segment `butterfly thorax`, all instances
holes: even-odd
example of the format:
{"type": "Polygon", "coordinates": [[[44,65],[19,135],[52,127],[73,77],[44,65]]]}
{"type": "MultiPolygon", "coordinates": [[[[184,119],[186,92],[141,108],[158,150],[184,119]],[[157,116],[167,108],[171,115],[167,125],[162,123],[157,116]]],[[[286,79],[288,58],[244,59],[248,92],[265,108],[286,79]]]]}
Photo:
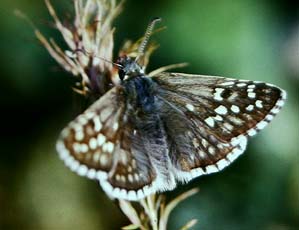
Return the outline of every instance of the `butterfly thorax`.
{"type": "Polygon", "coordinates": [[[120,80],[121,80],[121,84],[124,88],[125,95],[127,99],[128,104],[131,105],[128,107],[133,107],[135,111],[140,111],[144,113],[151,113],[157,110],[157,103],[155,103],[155,99],[156,83],[151,80],[150,78],[145,75],[142,67],[138,64],[136,60],[126,56],[119,58],[117,62],[121,67],[120,67],[118,72],[120,80]]]}
{"type": "Polygon", "coordinates": [[[124,88],[125,95],[129,104],[136,110],[147,114],[148,113],[152,113],[158,109],[158,105],[156,102],[156,98],[155,94],[156,90],[156,86],[154,82],[149,78],[143,75],[139,75],[141,76],[134,77],[122,82],[122,84],[124,88]]]}

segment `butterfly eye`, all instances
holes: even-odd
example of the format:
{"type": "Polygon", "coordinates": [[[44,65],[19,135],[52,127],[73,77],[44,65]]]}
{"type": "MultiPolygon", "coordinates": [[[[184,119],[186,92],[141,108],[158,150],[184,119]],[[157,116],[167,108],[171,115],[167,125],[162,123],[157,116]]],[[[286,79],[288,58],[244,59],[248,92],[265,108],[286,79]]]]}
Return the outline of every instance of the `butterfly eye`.
{"type": "Polygon", "coordinates": [[[123,81],[125,77],[125,73],[124,70],[120,69],[119,70],[118,72],[120,80],[123,81]]]}

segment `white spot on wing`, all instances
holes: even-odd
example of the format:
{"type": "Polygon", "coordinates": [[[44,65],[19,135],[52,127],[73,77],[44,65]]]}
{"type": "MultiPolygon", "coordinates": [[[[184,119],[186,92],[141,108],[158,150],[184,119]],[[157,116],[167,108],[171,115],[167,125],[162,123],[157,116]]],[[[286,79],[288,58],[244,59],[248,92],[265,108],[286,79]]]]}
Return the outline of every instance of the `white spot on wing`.
{"type": "Polygon", "coordinates": [[[219,85],[223,86],[229,86],[234,85],[235,82],[231,81],[227,81],[229,82],[224,82],[219,85]]]}
{"type": "Polygon", "coordinates": [[[191,176],[194,178],[204,174],[206,173],[200,168],[195,168],[197,169],[193,169],[191,172],[191,176]]]}
{"type": "Polygon", "coordinates": [[[79,143],[75,142],[73,145],[73,149],[75,153],[80,153],[81,149],[81,145],[79,143]]]}
{"type": "Polygon", "coordinates": [[[232,102],[236,101],[234,100],[240,95],[236,92],[233,92],[227,99],[228,101],[232,102]]]}
{"type": "Polygon", "coordinates": [[[89,179],[95,179],[96,175],[96,170],[94,169],[90,169],[89,171],[88,169],[87,176],[89,179]]]}
{"type": "Polygon", "coordinates": [[[71,170],[72,171],[76,172],[78,169],[80,165],[78,161],[74,160],[70,166],[69,166],[71,170]]]}
{"type": "Polygon", "coordinates": [[[263,108],[262,101],[261,100],[257,100],[255,103],[256,107],[259,108],[263,108]]]}
{"type": "Polygon", "coordinates": [[[262,121],[257,124],[257,128],[260,130],[266,127],[268,123],[266,121],[262,121]]]}
{"type": "Polygon", "coordinates": [[[101,154],[100,157],[100,162],[102,165],[106,165],[108,162],[108,158],[106,154],[101,154]]]}
{"type": "Polygon", "coordinates": [[[88,150],[88,146],[87,145],[83,143],[82,145],[81,143],[81,151],[82,153],[86,153],[88,150]]]}
{"type": "Polygon", "coordinates": [[[100,159],[100,152],[95,152],[93,155],[93,161],[96,163],[98,163],[100,159]]]}
{"type": "Polygon", "coordinates": [[[231,107],[231,111],[235,113],[239,113],[240,111],[239,107],[235,105],[232,105],[231,107]]]}
{"type": "Polygon", "coordinates": [[[215,112],[221,115],[225,115],[227,112],[227,108],[225,106],[222,105],[218,106],[215,110],[215,112]]]}
{"type": "Polygon", "coordinates": [[[56,144],[56,148],[59,154],[59,157],[63,160],[65,160],[69,155],[69,151],[66,149],[64,144],[63,141],[59,140],[56,144]]]}
{"type": "Polygon", "coordinates": [[[199,150],[198,152],[199,156],[203,159],[207,156],[206,155],[203,151],[199,150]]]}
{"type": "Polygon", "coordinates": [[[83,113],[85,114],[86,119],[88,119],[88,120],[95,116],[95,113],[93,112],[89,112],[91,111],[83,113]]]}
{"type": "Polygon", "coordinates": [[[118,122],[115,122],[113,125],[113,130],[116,131],[117,130],[119,126],[118,122]]]}
{"type": "Polygon", "coordinates": [[[234,126],[229,123],[225,122],[224,121],[223,125],[226,130],[231,131],[232,131],[234,127],[232,127],[234,126]]]}
{"type": "Polygon", "coordinates": [[[134,181],[133,178],[132,174],[128,174],[128,181],[131,183],[134,181]]]}
{"type": "Polygon", "coordinates": [[[231,163],[225,159],[222,159],[217,162],[216,163],[217,166],[219,170],[222,170],[223,169],[231,163]]]}
{"type": "Polygon", "coordinates": [[[225,90],[222,88],[215,88],[214,99],[220,101],[224,100],[223,99],[221,95],[221,93],[225,90]]]}
{"type": "Polygon", "coordinates": [[[134,179],[137,181],[139,181],[139,176],[136,172],[134,175],[134,179]]]}
{"type": "Polygon", "coordinates": [[[91,138],[89,141],[89,147],[92,149],[96,149],[97,145],[97,141],[96,138],[91,138]]]}
{"type": "Polygon", "coordinates": [[[194,106],[191,104],[186,104],[186,108],[190,111],[194,111],[194,106]]]}
{"type": "Polygon", "coordinates": [[[124,175],[122,175],[121,174],[120,179],[124,184],[126,181],[126,179],[124,175]]]}
{"type": "Polygon", "coordinates": [[[213,118],[217,121],[223,121],[223,118],[219,115],[217,115],[213,118]]]}
{"type": "Polygon", "coordinates": [[[254,106],[252,105],[248,105],[246,108],[247,111],[252,111],[254,108],[254,106]]]}
{"type": "Polygon", "coordinates": [[[87,124],[88,121],[87,120],[84,115],[82,115],[78,118],[78,121],[81,125],[85,126],[83,125],[87,124]]]}
{"type": "Polygon", "coordinates": [[[229,116],[229,120],[233,123],[239,126],[240,126],[245,122],[239,118],[235,116],[229,116]]]}
{"type": "Polygon", "coordinates": [[[193,144],[195,148],[199,147],[199,143],[197,138],[193,138],[193,144]]]}
{"type": "Polygon", "coordinates": [[[243,87],[247,85],[247,84],[242,82],[240,83],[239,83],[235,86],[239,87],[243,87]]]}
{"type": "Polygon", "coordinates": [[[70,134],[70,132],[69,128],[67,128],[63,129],[63,131],[61,133],[62,137],[65,138],[70,134]]]}
{"type": "Polygon", "coordinates": [[[253,85],[248,85],[247,88],[250,89],[254,89],[256,86],[252,84],[253,85]]]}
{"type": "Polygon", "coordinates": [[[108,177],[106,172],[101,171],[97,171],[96,176],[96,177],[99,181],[107,179],[107,177],[108,177]]]}
{"type": "Polygon", "coordinates": [[[211,117],[209,117],[205,119],[206,125],[207,123],[210,127],[214,127],[215,123],[214,119],[211,117]]]}
{"type": "Polygon", "coordinates": [[[107,144],[106,142],[107,148],[107,152],[112,153],[114,148],[114,144],[112,142],[108,142],[107,144]]]}
{"type": "Polygon", "coordinates": [[[269,114],[264,118],[267,119],[269,121],[270,121],[275,117],[273,115],[269,114]]]}
{"type": "Polygon", "coordinates": [[[215,165],[208,165],[206,168],[206,172],[208,173],[212,173],[217,172],[219,171],[215,165]]]}
{"type": "Polygon", "coordinates": [[[145,196],[142,190],[138,190],[137,193],[137,199],[141,199],[145,196]]]}
{"type": "Polygon", "coordinates": [[[121,175],[117,174],[116,173],[115,178],[117,181],[120,181],[120,176],[121,175]]]}
{"type": "Polygon", "coordinates": [[[202,139],[202,144],[206,149],[208,145],[209,144],[207,140],[206,139],[202,139]]]}
{"type": "Polygon", "coordinates": [[[253,92],[249,92],[248,95],[249,98],[255,98],[256,96],[257,95],[253,92]]]}
{"type": "Polygon", "coordinates": [[[254,129],[256,128],[253,128],[247,131],[247,132],[249,136],[253,136],[258,132],[254,129]]]}
{"type": "Polygon", "coordinates": [[[128,199],[131,200],[137,200],[137,196],[136,192],[131,190],[131,191],[128,192],[128,199]]]}
{"type": "Polygon", "coordinates": [[[94,124],[94,128],[95,132],[99,132],[101,130],[102,126],[102,124],[100,120],[99,116],[95,116],[93,119],[94,124]]]}
{"type": "Polygon", "coordinates": [[[98,133],[97,139],[99,147],[100,146],[101,146],[105,143],[106,139],[106,138],[101,132],[99,135],[98,133]]]}
{"type": "Polygon", "coordinates": [[[208,152],[213,155],[214,153],[215,155],[215,148],[211,146],[208,148],[208,152]]]}
{"type": "Polygon", "coordinates": [[[77,173],[81,176],[85,176],[87,174],[88,170],[86,166],[84,165],[80,165],[78,169],[77,168],[77,173]]]}
{"type": "Polygon", "coordinates": [[[280,111],[279,107],[276,107],[272,109],[271,112],[275,114],[276,114],[280,111]]]}
{"type": "Polygon", "coordinates": [[[82,130],[79,130],[75,131],[75,139],[78,141],[82,141],[84,138],[84,134],[82,130]]]}

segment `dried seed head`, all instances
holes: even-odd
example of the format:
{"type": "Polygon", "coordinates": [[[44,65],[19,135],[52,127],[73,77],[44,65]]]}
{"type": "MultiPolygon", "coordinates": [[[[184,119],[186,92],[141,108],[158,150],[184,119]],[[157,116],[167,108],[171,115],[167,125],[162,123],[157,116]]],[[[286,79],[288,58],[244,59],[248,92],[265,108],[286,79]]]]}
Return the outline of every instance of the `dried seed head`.
{"type": "Polygon", "coordinates": [[[35,34],[40,41],[46,48],[50,54],[66,71],[70,72],[75,76],[79,76],[79,86],[76,85],[75,91],[84,94],[90,94],[98,96],[102,95],[113,86],[115,72],[111,63],[113,60],[113,49],[114,43],[113,39],[114,29],[112,26],[113,21],[120,13],[122,9],[124,1],[118,2],[114,0],[110,1],[102,0],[93,1],[89,0],[85,1],[79,0],[74,1],[75,15],[74,20],[66,25],[62,24],[49,0],[45,0],[48,10],[54,21],[57,29],[61,34],[67,46],[66,48],[60,48],[53,39],[46,39],[38,29],[35,29],[35,34]],[[80,50],[85,52],[78,52],[80,50]]]}
{"type": "MultiPolygon", "coordinates": [[[[74,1],[75,15],[73,21],[64,25],[59,18],[49,0],[45,0],[48,10],[54,21],[57,29],[61,34],[67,46],[66,48],[59,47],[53,39],[48,39],[34,26],[35,33],[40,42],[43,44],[50,54],[66,71],[70,72],[79,79],[73,90],[84,95],[91,95],[97,98],[104,94],[115,85],[119,83],[117,71],[111,63],[114,61],[113,55],[114,39],[113,41],[114,29],[112,25],[114,19],[119,15],[122,10],[124,1],[90,0],[83,1],[79,0],[74,1]]],[[[138,49],[144,38],[144,36],[135,42],[127,41],[119,52],[119,56],[126,55],[132,57],[137,57],[138,53],[138,49]]],[[[150,42],[139,61],[140,65],[145,69],[149,61],[149,57],[158,45],[150,42]]],[[[164,28],[160,28],[153,32],[154,33],[159,31],[164,28]]]]}

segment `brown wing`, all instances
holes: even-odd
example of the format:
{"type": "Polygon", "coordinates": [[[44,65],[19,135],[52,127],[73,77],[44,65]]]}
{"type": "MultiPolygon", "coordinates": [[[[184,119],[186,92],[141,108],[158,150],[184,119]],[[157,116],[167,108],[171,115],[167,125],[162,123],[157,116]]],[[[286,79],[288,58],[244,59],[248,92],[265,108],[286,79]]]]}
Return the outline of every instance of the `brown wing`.
{"type": "Polygon", "coordinates": [[[166,114],[164,120],[166,132],[168,135],[170,150],[170,156],[174,171],[175,176],[181,181],[188,181],[193,178],[201,175],[216,172],[227,166],[241,154],[244,152],[247,142],[247,137],[255,135],[257,131],[265,127],[282,106],[286,96],[285,92],[274,86],[264,83],[249,81],[241,81],[219,77],[183,74],[177,73],[162,73],[152,78],[160,86],[159,95],[160,99],[166,104],[165,111],[161,114],[166,114]]]}
{"type": "Polygon", "coordinates": [[[70,169],[76,172],[80,175],[93,179],[98,179],[103,188],[109,195],[113,197],[134,200],[139,199],[155,191],[152,184],[155,179],[156,175],[147,154],[144,150],[143,142],[137,141],[142,138],[138,136],[140,132],[134,128],[134,124],[128,122],[125,100],[122,93],[122,87],[120,86],[112,89],[92,105],[83,113],[80,115],[63,130],[57,143],[57,150],[61,158],[70,169]]]}

